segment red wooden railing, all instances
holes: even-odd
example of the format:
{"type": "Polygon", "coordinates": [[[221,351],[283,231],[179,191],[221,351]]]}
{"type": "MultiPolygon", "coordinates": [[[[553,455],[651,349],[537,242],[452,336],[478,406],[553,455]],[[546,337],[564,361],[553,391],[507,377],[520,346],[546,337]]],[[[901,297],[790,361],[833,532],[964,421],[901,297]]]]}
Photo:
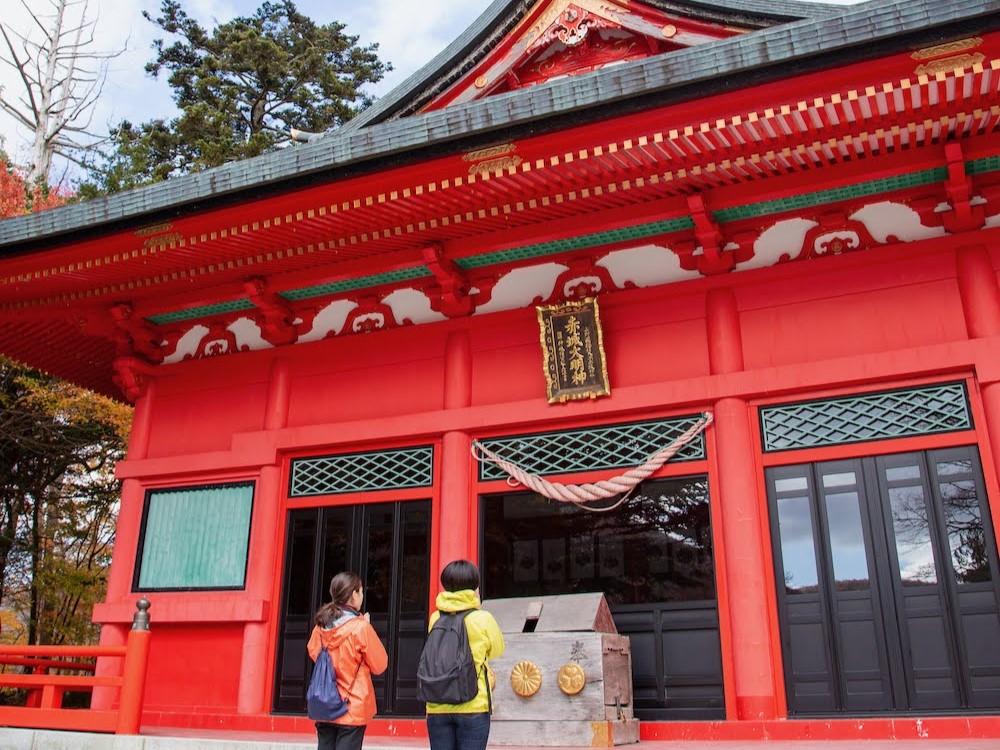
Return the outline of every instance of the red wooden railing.
{"type": "Polygon", "coordinates": [[[0,664],[32,668],[30,673],[0,674],[0,686],[28,690],[26,706],[0,706],[0,724],[5,726],[134,734],[139,734],[149,646],[149,602],[144,598],[137,603],[138,609],[125,646],[34,646],[0,645],[0,664]],[[62,707],[64,692],[92,692],[97,686],[121,689],[118,710],[76,709],[62,707]],[[95,664],[70,659],[92,659],[101,657],[117,657],[123,667],[120,675],[95,675],[95,664]],[[82,674],[64,674],[77,671],[82,674]]]}

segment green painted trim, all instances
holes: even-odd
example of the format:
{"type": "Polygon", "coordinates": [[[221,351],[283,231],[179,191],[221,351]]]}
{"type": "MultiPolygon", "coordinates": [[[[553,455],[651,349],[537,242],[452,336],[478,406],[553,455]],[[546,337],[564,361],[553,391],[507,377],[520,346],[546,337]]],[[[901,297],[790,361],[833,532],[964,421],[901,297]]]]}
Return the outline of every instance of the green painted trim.
{"type": "Polygon", "coordinates": [[[290,301],[295,301],[322,296],[326,296],[356,289],[365,288],[432,276],[430,270],[422,265],[412,268],[370,275],[357,278],[305,287],[281,292],[280,296],[290,301]]]}
{"type": "Polygon", "coordinates": [[[714,219],[720,223],[756,218],[771,214],[780,213],[869,196],[892,191],[941,182],[947,178],[947,168],[941,167],[908,174],[868,181],[838,188],[797,195],[793,197],[766,201],[723,209],[713,212],[714,219]]]}
{"type": "Polygon", "coordinates": [[[508,262],[536,258],[574,250],[585,249],[695,228],[691,217],[683,216],[678,218],[574,237],[479,255],[456,259],[456,264],[463,269],[473,269],[508,262]]]}
{"type": "Polygon", "coordinates": [[[991,156],[980,159],[969,161],[965,163],[965,167],[967,175],[974,175],[983,174],[1000,171],[1000,156],[991,156]]]}
{"type": "Polygon", "coordinates": [[[205,306],[191,308],[147,317],[146,320],[157,325],[164,325],[199,318],[209,317],[215,315],[232,312],[254,309],[254,305],[248,299],[238,299],[205,306]]]}

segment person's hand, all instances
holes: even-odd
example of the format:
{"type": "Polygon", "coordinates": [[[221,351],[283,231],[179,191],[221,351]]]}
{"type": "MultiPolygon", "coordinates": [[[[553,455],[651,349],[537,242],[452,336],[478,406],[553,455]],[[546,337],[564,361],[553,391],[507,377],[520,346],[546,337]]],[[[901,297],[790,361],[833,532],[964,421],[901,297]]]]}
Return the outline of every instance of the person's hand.
{"type": "Polygon", "coordinates": [[[362,616],[365,621],[369,623],[370,623],[370,612],[364,612],[362,616]]]}

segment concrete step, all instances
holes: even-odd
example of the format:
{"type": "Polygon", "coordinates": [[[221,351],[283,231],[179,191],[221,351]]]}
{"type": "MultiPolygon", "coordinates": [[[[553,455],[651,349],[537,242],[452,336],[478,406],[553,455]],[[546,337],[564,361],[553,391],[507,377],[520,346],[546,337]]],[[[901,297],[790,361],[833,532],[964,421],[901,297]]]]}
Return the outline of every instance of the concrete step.
{"type": "MultiPolygon", "coordinates": [[[[0,750],[316,750],[316,740],[308,735],[158,728],[144,729],[142,735],[126,736],[33,729],[0,728],[0,750]]],[[[622,747],[628,750],[996,750],[1000,745],[999,739],[928,739],[918,740],[769,741],[765,740],[735,741],[668,741],[642,742],[622,747]]],[[[372,736],[365,739],[364,750],[429,750],[428,741],[422,738],[399,738],[372,736]]],[[[535,750],[539,749],[495,746],[497,750],[535,750]]]]}

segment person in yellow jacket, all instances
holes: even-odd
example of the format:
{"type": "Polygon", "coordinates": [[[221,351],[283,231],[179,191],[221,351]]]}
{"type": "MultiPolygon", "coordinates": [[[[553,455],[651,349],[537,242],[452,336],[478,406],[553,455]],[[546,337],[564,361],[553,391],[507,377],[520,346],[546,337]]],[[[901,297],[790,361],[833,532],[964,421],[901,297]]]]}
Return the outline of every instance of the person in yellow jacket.
{"type": "Polygon", "coordinates": [[[353,572],[340,572],[332,578],[330,586],[331,601],[319,609],[315,617],[315,625],[306,649],[314,662],[323,648],[328,649],[337,677],[337,684],[341,695],[348,704],[348,712],[331,722],[316,722],[319,750],[361,750],[366,727],[377,711],[371,675],[384,673],[388,662],[387,653],[379,637],[369,621],[369,616],[360,612],[364,594],[360,578],[353,572]]]}
{"type": "Polygon", "coordinates": [[[489,736],[491,703],[488,681],[488,659],[500,657],[504,650],[503,636],[496,620],[489,612],[482,610],[479,597],[480,575],[477,567],[469,560],[457,560],[448,564],[441,573],[441,584],[444,589],[436,598],[436,611],[430,616],[429,629],[438,620],[441,612],[452,613],[473,610],[463,618],[478,676],[478,693],[474,698],[462,704],[442,704],[430,702],[426,704],[428,734],[431,750],[485,750],[489,736]]]}

